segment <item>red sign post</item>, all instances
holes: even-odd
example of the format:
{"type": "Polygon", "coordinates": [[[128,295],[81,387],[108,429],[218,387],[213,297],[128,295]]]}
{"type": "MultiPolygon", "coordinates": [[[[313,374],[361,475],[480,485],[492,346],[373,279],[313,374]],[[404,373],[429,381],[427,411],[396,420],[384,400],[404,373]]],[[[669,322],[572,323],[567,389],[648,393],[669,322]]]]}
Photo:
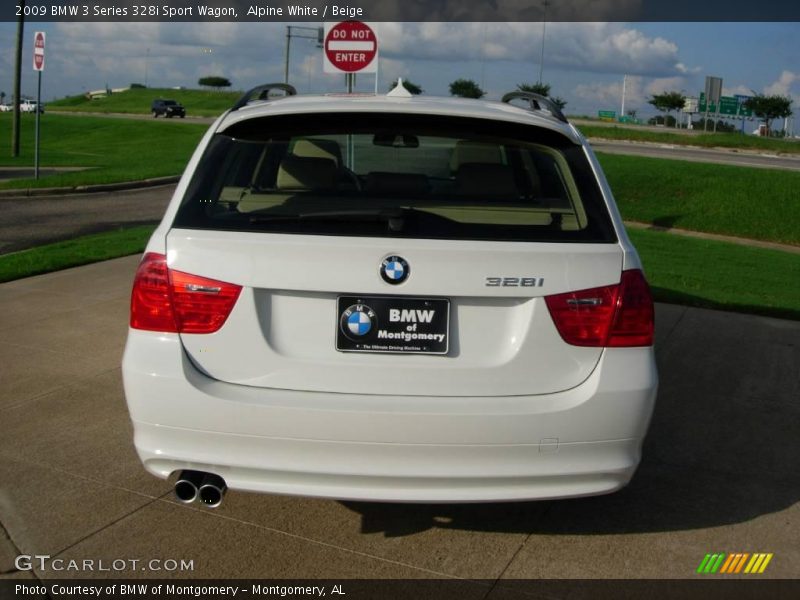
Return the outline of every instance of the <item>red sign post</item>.
{"type": "Polygon", "coordinates": [[[346,73],[367,72],[375,72],[377,68],[378,43],[376,35],[370,26],[360,21],[343,21],[325,27],[326,31],[324,43],[325,72],[342,72],[346,73]]]}
{"type": "Polygon", "coordinates": [[[42,73],[44,69],[45,57],[45,32],[37,31],[34,36],[33,69],[38,72],[37,100],[35,108],[35,139],[34,162],[34,178],[39,180],[40,150],[40,115],[42,111],[41,104],[41,89],[42,73]]]}

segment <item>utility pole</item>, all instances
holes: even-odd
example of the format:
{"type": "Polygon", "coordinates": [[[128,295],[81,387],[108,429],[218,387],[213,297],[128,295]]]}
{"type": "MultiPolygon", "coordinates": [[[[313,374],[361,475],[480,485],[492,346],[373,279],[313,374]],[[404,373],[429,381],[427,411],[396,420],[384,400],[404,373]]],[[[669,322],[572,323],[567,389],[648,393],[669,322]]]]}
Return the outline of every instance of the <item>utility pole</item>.
{"type": "Polygon", "coordinates": [[[22,51],[24,27],[24,11],[26,0],[19,0],[20,12],[20,16],[18,22],[16,44],[15,69],[14,81],[13,104],[12,135],[12,157],[18,157],[20,150],[20,105],[21,83],[21,69],[22,51]]]}

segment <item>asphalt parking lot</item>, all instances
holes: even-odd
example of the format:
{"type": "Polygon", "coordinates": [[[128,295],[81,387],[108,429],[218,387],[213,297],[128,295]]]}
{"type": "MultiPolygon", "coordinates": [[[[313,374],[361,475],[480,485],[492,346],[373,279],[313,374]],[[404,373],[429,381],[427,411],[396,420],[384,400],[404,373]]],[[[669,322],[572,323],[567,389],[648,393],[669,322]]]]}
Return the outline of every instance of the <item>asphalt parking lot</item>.
{"type": "Polygon", "coordinates": [[[119,364],[125,340],[130,283],[139,257],[130,257],[0,285],[0,523],[0,570],[5,578],[100,577],[283,578],[461,578],[473,579],[584,578],[692,578],[706,552],[766,552],[775,554],[764,575],[738,577],[800,578],[800,426],[800,323],[669,305],[657,305],[657,352],[661,377],[659,400],[640,469],[631,486],[614,495],[577,500],[487,505],[390,505],[230,493],[219,510],[177,504],[172,498],[170,485],[145,473],[135,455],[121,385],[119,364]],[[14,564],[18,554],[111,561],[117,559],[194,561],[192,571],[55,572],[47,569],[17,570],[14,564]]]}

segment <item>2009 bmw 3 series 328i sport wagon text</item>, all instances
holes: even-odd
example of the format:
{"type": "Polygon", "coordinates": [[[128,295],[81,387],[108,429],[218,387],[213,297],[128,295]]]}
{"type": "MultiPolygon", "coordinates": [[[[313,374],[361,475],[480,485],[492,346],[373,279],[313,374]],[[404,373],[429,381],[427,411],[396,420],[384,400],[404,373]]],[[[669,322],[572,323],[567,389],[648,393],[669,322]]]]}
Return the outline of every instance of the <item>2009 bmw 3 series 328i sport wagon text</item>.
{"type": "Polygon", "coordinates": [[[515,91],[498,101],[411,97],[400,87],[385,96],[297,96],[290,86],[274,84],[253,89],[211,126],[190,162],[163,219],[148,244],[133,284],[129,335],[123,361],[124,387],[135,433],[135,447],[147,470],[163,479],[177,474],[175,492],[182,501],[219,505],[226,489],[379,501],[460,502],[561,498],[612,492],[627,484],[638,465],[658,386],[653,349],[653,304],[638,256],[629,241],[602,172],[586,140],[546,98],[515,91]]]}

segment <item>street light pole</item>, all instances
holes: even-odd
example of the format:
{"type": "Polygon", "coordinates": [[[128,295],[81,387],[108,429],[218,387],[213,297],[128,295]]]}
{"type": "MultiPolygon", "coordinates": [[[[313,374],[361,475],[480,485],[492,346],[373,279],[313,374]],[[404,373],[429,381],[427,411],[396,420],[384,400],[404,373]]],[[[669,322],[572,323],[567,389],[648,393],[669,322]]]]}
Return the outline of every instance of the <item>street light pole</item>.
{"type": "Polygon", "coordinates": [[[316,39],[318,48],[322,48],[323,27],[318,27],[286,26],[285,62],[284,63],[284,83],[289,84],[290,48],[291,37],[297,37],[309,39],[316,39]],[[311,32],[315,33],[311,35],[300,33],[293,33],[293,30],[311,32]]]}
{"type": "Polygon", "coordinates": [[[540,65],[538,81],[541,85],[543,78],[543,74],[544,52],[545,48],[546,26],[546,20],[547,16],[546,11],[549,4],[548,0],[544,0],[543,5],[544,9],[542,25],[542,38],[540,60],[540,65]]]}
{"type": "Polygon", "coordinates": [[[284,83],[288,85],[289,79],[289,62],[290,52],[291,30],[291,26],[287,26],[286,29],[285,59],[284,72],[284,83]]]}

